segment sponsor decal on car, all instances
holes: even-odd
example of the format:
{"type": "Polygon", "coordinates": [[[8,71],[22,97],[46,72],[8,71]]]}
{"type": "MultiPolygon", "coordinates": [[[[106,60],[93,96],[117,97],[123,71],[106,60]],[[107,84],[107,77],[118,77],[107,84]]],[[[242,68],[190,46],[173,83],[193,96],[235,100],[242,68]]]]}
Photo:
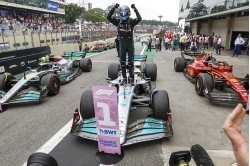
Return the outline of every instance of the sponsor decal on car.
{"type": "Polygon", "coordinates": [[[17,67],[17,65],[15,63],[14,65],[10,65],[9,68],[9,69],[17,67]]]}
{"type": "Polygon", "coordinates": [[[116,91],[117,91],[115,87],[101,86],[94,86],[92,87],[93,95],[94,105],[96,124],[98,142],[98,146],[99,152],[114,154],[116,153],[121,154],[120,139],[119,123],[118,114],[117,95],[116,91]]]}
{"type": "Polygon", "coordinates": [[[100,137],[99,142],[100,144],[106,147],[113,147],[112,150],[113,148],[118,149],[118,146],[116,141],[108,140],[101,138],[100,137]]]}
{"type": "Polygon", "coordinates": [[[119,131],[112,129],[99,128],[98,133],[98,134],[106,136],[119,136],[119,131]]]}
{"type": "Polygon", "coordinates": [[[129,96],[131,93],[131,91],[125,91],[123,92],[122,92],[118,95],[123,96],[129,96]]]}
{"type": "Polygon", "coordinates": [[[36,62],[38,60],[30,60],[32,61],[28,61],[28,64],[36,62]]]}

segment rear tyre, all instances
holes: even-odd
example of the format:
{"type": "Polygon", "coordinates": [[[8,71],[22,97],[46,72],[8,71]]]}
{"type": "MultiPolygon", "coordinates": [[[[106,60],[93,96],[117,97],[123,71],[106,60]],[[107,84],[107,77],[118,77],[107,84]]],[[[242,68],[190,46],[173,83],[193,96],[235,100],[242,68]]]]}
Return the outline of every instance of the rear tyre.
{"type": "Polygon", "coordinates": [[[109,63],[108,70],[108,77],[112,79],[110,80],[115,80],[118,76],[118,75],[120,68],[120,64],[116,63],[111,63],[110,65],[109,63]]]}
{"type": "Polygon", "coordinates": [[[209,95],[213,90],[214,86],[214,80],[212,76],[213,75],[211,75],[207,73],[200,73],[197,77],[195,83],[195,89],[197,94],[201,96],[205,95],[209,95]]]}
{"type": "Polygon", "coordinates": [[[85,91],[84,91],[81,97],[80,106],[80,112],[81,116],[83,119],[87,119],[95,117],[94,108],[93,98],[93,94],[91,90],[87,90],[85,91]]]}
{"type": "Polygon", "coordinates": [[[11,84],[10,86],[11,80],[15,79],[15,77],[9,73],[3,73],[5,74],[1,74],[0,77],[0,90],[2,90],[6,92],[10,89],[11,89],[11,84]]]}
{"type": "Polygon", "coordinates": [[[38,166],[38,165],[49,166],[58,166],[58,163],[57,162],[51,155],[43,153],[37,152],[39,153],[35,153],[29,156],[27,163],[27,166],[37,165],[38,166]]]}
{"type": "Polygon", "coordinates": [[[168,93],[166,91],[162,90],[158,90],[158,91],[154,93],[152,101],[152,105],[153,113],[154,118],[159,119],[166,121],[168,120],[168,113],[171,113],[169,106],[169,100],[168,93]]]}
{"type": "Polygon", "coordinates": [[[176,59],[175,57],[174,64],[174,70],[177,72],[183,72],[186,66],[186,60],[185,59],[181,57],[177,57],[176,59]]]}
{"type": "Polygon", "coordinates": [[[149,80],[154,81],[157,79],[157,65],[154,63],[146,63],[145,68],[145,74],[146,78],[152,78],[149,80]]]}
{"type": "Polygon", "coordinates": [[[90,72],[92,68],[92,63],[91,59],[87,58],[83,58],[80,60],[80,64],[79,65],[81,66],[79,66],[82,71],[85,72],[90,72]]]}
{"type": "Polygon", "coordinates": [[[46,86],[48,89],[48,95],[53,96],[58,94],[60,90],[60,81],[57,75],[53,74],[45,74],[47,75],[42,76],[41,80],[40,84],[41,82],[41,86],[46,86]]]}

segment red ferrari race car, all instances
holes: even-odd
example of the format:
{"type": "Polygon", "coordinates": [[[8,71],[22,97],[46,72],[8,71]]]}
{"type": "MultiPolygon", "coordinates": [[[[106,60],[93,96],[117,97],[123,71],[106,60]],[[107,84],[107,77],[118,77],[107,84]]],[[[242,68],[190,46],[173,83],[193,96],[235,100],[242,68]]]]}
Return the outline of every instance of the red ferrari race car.
{"type": "Polygon", "coordinates": [[[233,70],[233,65],[229,65],[226,61],[217,61],[211,54],[202,52],[182,52],[180,57],[175,58],[174,63],[174,70],[177,72],[183,72],[186,78],[195,84],[195,89],[197,94],[201,96],[206,96],[211,102],[218,103],[227,103],[232,104],[241,103],[246,104],[248,100],[249,91],[249,78],[248,73],[245,78],[238,78],[234,76],[232,72],[233,70]],[[185,58],[185,55],[192,57],[190,58],[185,58]]]}
{"type": "Polygon", "coordinates": [[[89,51],[91,52],[95,52],[96,51],[100,52],[104,51],[104,45],[99,43],[96,43],[92,46],[91,46],[89,51]]]}

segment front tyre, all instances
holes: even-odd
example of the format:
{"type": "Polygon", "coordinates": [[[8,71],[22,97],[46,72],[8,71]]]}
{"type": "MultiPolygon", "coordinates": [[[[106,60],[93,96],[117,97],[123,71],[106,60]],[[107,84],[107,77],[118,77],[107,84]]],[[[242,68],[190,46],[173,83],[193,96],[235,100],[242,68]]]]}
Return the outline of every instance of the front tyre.
{"type": "Polygon", "coordinates": [[[87,90],[85,91],[84,91],[81,97],[80,106],[80,112],[81,116],[83,119],[87,119],[95,117],[94,108],[93,98],[93,94],[91,90],[87,90]]]}
{"type": "Polygon", "coordinates": [[[2,90],[6,92],[10,89],[11,89],[11,85],[10,85],[12,80],[16,78],[11,74],[9,73],[3,73],[5,74],[0,74],[0,90],[2,90]]]}
{"type": "Polygon", "coordinates": [[[166,91],[162,90],[159,90],[153,94],[152,104],[153,116],[154,118],[159,119],[166,121],[168,120],[172,121],[168,117],[169,112],[171,114],[169,103],[169,99],[168,94],[166,91]]]}
{"type": "Polygon", "coordinates": [[[110,65],[109,63],[108,70],[108,77],[112,79],[110,80],[115,80],[118,76],[118,75],[120,68],[120,64],[118,63],[111,63],[110,65]]]}
{"type": "Polygon", "coordinates": [[[27,166],[58,166],[58,164],[56,160],[50,155],[45,153],[37,152],[39,153],[35,153],[29,156],[27,163],[27,166]]]}
{"type": "Polygon", "coordinates": [[[186,66],[186,60],[182,57],[177,57],[176,59],[175,57],[174,64],[174,70],[177,72],[183,72],[186,66]]]}
{"type": "Polygon", "coordinates": [[[157,65],[154,63],[146,63],[145,68],[145,74],[146,78],[150,78],[151,81],[155,81],[157,78],[157,65]]]}
{"type": "Polygon", "coordinates": [[[41,86],[46,86],[48,90],[48,95],[53,96],[58,94],[60,90],[60,81],[57,75],[53,74],[47,74],[43,76],[42,77],[40,82],[41,84],[41,86]]]}
{"type": "Polygon", "coordinates": [[[80,69],[84,72],[90,72],[92,68],[92,63],[91,59],[87,58],[82,58],[80,61],[79,65],[80,69]]]}
{"type": "Polygon", "coordinates": [[[195,83],[195,88],[196,92],[199,96],[203,96],[205,94],[207,96],[213,91],[214,85],[214,80],[212,75],[207,73],[200,73],[197,77],[195,83]]]}

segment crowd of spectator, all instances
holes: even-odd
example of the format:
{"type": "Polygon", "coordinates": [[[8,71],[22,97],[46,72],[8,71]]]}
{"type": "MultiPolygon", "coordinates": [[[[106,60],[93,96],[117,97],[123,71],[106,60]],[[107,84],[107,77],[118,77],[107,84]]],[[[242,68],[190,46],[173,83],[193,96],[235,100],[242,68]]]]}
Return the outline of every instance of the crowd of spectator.
{"type": "Polygon", "coordinates": [[[23,13],[15,14],[17,13],[9,13],[9,15],[0,17],[0,24],[4,25],[8,27],[8,30],[12,30],[23,31],[23,33],[29,33],[29,31],[39,32],[49,30],[60,29],[64,28],[64,25],[63,25],[61,20],[60,19],[56,19],[52,17],[45,17],[45,15],[40,15],[25,13],[21,14],[23,13]]]}
{"type": "MultiPolygon", "coordinates": [[[[194,51],[199,51],[211,49],[215,51],[215,54],[220,55],[221,55],[221,50],[224,50],[224,46],[222,44],[223,39],[222,39],[220,35],[214,34],[215,35],[199,34],[199,35],[191,33],[188,34],[184,33],[176,33],[169,31],[167,31],[164,36],[157,34],[152,39],[148,38],[146,43],[151,46],[151,45],[155,45],[156,51],[161,51],[161,45],[165,46],[165,50],[170,50],[174,51],[178,50],[183,51],[189,50],[194,51]]],[[[232,57],[234,56],[239,57],[237,56],[241,54],[241,49],[243,49],[243,47],[246,47],[246,53],[247,53],[249,45],[248,44],[248,37],[243,38],[242,39],[241,34],[238,34],[237,38],[232,40],[234,40],[234,51],[232,57]]],[[[145,42],[143,38],[141,41],[143,45],[144,41],[145,42]]]]}
{"type": "MultiPolygon", "coordinates": [[[[9,12],[4,15],[0,16],[0,23],[1,27],[7,30],[11,31],[16,30],[17,35],[18,33],[19,32],[30,36],[31,32],[36,33],[48,31],[60,32],[63,31],[63,32],[68,31],[79,31],[79,27],[76,23],[76,25],[72,25],[64,24],[62,20],[63,19],[56,19],[52,16],[49,16],[36,13],[26,13],[28,12],[21,13],[9,12]]],[[[114,32],[116,31],[116,27],[110,24],[106,24],[98,23],[95,24],[91,23],[85,23],[83,24],[82,25],[82,32],[83,36],[89,37],[96,36],[114,36],[114,32]]]]}
{"type": "Polygon", "coordinates": [[[97,24],[91,23],[86,23],[82,25],[82,30],[83,36],[91,37],[96,36],[111,37],[116,36],[117,32],[117,30],[115,26],[111,24],[95,23],[97,24]]]}

